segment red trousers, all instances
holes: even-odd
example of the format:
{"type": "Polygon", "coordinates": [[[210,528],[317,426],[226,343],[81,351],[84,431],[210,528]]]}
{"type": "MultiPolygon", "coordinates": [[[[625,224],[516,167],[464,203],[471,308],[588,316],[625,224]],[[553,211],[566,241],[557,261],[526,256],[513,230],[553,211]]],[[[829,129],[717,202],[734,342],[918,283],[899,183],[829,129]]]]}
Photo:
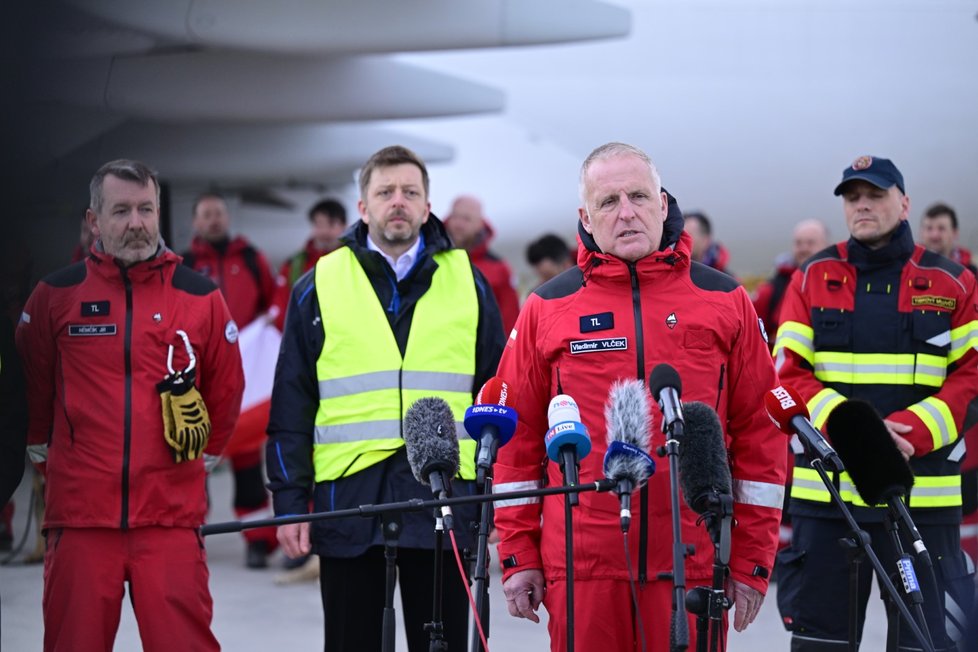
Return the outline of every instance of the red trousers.
{"type": "Polygon", "coordinates": [[[220,646],[211,631],[212,601],[209,591],[205,549],[198,533],[192,528],[145,527],[126,530],[99,528],[56,528],[48,531],[44,573],[43,613],[45,651],[108,652],[112,650],[120,619],[124,587],[127,582],[143,648],[146,652],[181,650],[219,650],[220,646]]]}
{"type": "MultiPolygon", "coordinates": [[[[574,582],[574,635],[575,651],[590,652],[597,650],[624,652],[641,651],[639,624],[635,617],[630,587],[626,580],[579,580],[574,582]]],[[[648,652],[667,652],[670,648],[670,628],[673,588],[672,581],[657,580],[636,586],[646,644],[648,652]]],[[[544,603],[550,616],[548,626],[552,652],[563,652],[567,650],[566,611],[566,581],[548,581],[544,603]]],[[[696,650],[696,615],[686,614],[689,625],[689,650],[696,650]]],[[[697,586],[710,586],[712,581],[687,579],[687,590],[697,586]]],[[[723,620],[722,645],[719,649],[725,649],[727,622],[726,613],[723,620]]]]}

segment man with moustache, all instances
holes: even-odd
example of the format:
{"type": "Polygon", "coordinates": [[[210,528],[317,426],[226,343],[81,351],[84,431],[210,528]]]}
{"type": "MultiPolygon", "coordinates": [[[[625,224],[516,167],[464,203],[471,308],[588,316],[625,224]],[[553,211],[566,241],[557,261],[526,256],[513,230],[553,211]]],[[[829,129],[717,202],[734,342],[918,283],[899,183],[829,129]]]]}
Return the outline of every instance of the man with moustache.
{"type": "Polygon", "coordinates": [[[42,279],[27,301],[15,336],[24,364],[29,409],[28,454],[47,478],[44,529],[46,537],[43,608],[45,650],[103,651],[113,648],[126,583],[145,651],[220,649],[210,628],[212,609],[205,550],[198,531],[207,511],[204,456],[218,456],[231,435],[238,414],[244,382],[237,342],[237,328],[216,285],[184,266],[159,236],[159,185],[155,173],[142,163],[118,159],[102,166],[91,180],[87,221],[98,239],[87,257],[42,279]],[[189,417],[195,420],[193,441],[178,438],[189,417]],[[159,384],[177,371],[181,383],[159,384]]]}
{"type": "MultiPolygon", "coordinates": [[[[481,385],[493,375],[504,343],[499,313],[488,284],[462,250],[453,249],[442,223],[430,212],[428,171],[419,156],[402,146],[390,146],[375,153],[360,171],[359,220],[342,238],[343,246],[319,259],[314,269],[298,280],[291,294],[273,390],[267,449],[267,471],[276,515],[307,514],[311,498],[316,511],[334,511],[366,504],[431,498],[431,491],[413,477],[402,440],[404,414],[419,397],[442,397],[452,408],[457,426],[481,385]]],[[[320,555],[326,650],[380,650],[385,598],[384,540],[380,517],[321,521],[278,527],[278,538],[290,558],[312,553],[320,555]]],[[[429,650],[429,635],[423,624],[431,618],[435,519],[430,512],[405,512],[398,542],[397,560],[407,641],[411,652],[429,650]]],[[[444,637],[450,650],[464,650],[467,644],[468,603],[451,554],[444,551],[443,602],[444,637]]],[[[473,493],[475,441],[461,440],[461,468],[453,483],[455,495],[473,493]]],[[[455,507],[455,532],[460,549],[472,542],[469,524],[477,518],[476,507],[455,507]]]]}

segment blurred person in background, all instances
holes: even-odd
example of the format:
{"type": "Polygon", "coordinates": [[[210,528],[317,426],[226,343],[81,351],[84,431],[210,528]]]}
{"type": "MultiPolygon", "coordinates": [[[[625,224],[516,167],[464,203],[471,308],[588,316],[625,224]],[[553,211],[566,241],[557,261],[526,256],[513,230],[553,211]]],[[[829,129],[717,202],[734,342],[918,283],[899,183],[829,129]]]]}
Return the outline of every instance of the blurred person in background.
{"type": "Polygon", "coordinates": [[[692,237],[692,251],[691,256],[692,260],[709,266],[722,272],[732,275],[728,268],[730,256],[729,251],[718,241],[714,240],[711,221],[704,212],[698,211],[684,212],[684,230],[692,237]]]}
{"type": "Polygon", "coordinates": [[[792,238],[792,249],[790,254],[783,254],[775,260],[776,270],[774,275],[756,288],[752,296],[752,301],[759,317],[763,319],[766,331],[771,337],[770,345],[773,349],[773,335],[777,332],[781,302],[788,284],[794,271],[798,269],[804,261],[828,245],[828,230],[824,223],[816,219],[808,219],[800,222],[794,227],[792,238]]]}
{"type": "Polygon", "coordinates": [[[959,230],[959,225],[956,211],[950,206],[944,203],[935,203],[927,209],[921,217],[919,243],[929,250],[939,254],[968,268],[974,273],[978,273],[978,269],[972,262],[972,255],[970,251],[958,244],[959,230]]]}
{"type": "Polygon", "coordinates": [[[526,257],[527,261],[537,274],[537,285],[541,285],[566,270],[574,267],[575,259],[570,249],[564,240],[555,234],[545,234],[528,245],[526,249],[526,257]]]}
{"type": "Polygon", "coordinates": [[[347,211],[337,199],[328,198],[319,201],[310,208],[308,215],[311,228],[310,236],[303,248],[288,258],[281,266],[276,281],[276,289],[273,303],[274,323],[280,331],[284,329],[285,315],[291,290],[298,278],[313,268],[320,257],[336,249],[340,244],[340,238],[347,225],[347,211]]]}
{"type": "MultiPolygon", "coordinates": [[[[236,323],[243,330],[259,318],[271,320],[275,285],[266,257],[243,236],[230,236],[231,216],[224,196],[216,192],[205,192],[197,197],[192,208],[194,237],[189,250],[183,253],[183,264],[210,278],[220,289],[236,323]]],[[[241,421],[231,440],[227,453],[234,476],[234,511],[238,518],[251,520],[271,516],[270,501],[264,485],[262,470],[262,454],[266,418],[256,429],[253,418],[241,421]]],[[[245,565],[256,570],[267,567],[267,557],[278,546],[273,527],[244,530],[243,535],[246,545],[245,565]]]]}
{"type": "Polygon", "coordinates": [[[449,214],[444,221],[444,225],[455,246],[467,251],[472,262],[486,278],[489,283],[501,313],[504,333],[508,334],[515,323],[519,310],[519,299],[513,283],[513,275],[509,264],[502,258],[490,251],[489,247],[495,233],[484,214],[482,203],[473,196],[463,195],[454,200],[449,214]]]}

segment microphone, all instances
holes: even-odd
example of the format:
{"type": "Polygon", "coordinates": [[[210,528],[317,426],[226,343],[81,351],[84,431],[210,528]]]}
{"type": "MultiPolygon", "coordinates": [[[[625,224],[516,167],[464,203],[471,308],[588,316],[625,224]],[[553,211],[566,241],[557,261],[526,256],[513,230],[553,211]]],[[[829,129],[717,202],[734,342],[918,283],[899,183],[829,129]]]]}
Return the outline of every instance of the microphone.
{"type": "MultiPolygon", "coordinates": [[[[580,411],[574,399],[565,394],[559,394],[552,399],[548,408],[548,419],[549,429],[545,437],[546,450],[549,459],[561,464],[565,485],[578,486],[578,461],[591,451],[591,441],[586,428],[580,420],[580,411]]],[[[577,493],[569,493],[566,499],[570,505],[579,505],[579,497],[577,493]]]]}
{"type": "Polygon", "coordinates": [[[899,451],[882,419],[870,403],[857,399],[849,399],[835,408],[828,417],[827,427],[850,476],[860,496],[866,504],[871,506],[886,503],[895,517],[906,526],[914,548],[926,565],[930,566],[929,554],[902,498],[909,494],[914,483],[914,476],[910,466],[899,451]]]}
{"type": "Polygon", "coordinates": [[[678,372],[670,365],[666,363],[661,363],[652,370],[649,379],[649,388],[652,396],[656,398],[663,416],[662,431],[669,437],[680,437],[684,434],[685,426],[681,404],[682,384],[678,372]]]}
{"type": "MultiPolygon", "coordinates": [[[[422,484],[431,487],[435,499],[447,498],[451,491],[451,479],[459,470],[459,450],[454,416],[451,407],[442,398],[426,397],[417,400],[407,411],[404,418],[403,436],[409,465],[415,478],[422,484]]],[[[451,530],[453,526],[453,516],[450,506],[441,506],[441,514],[446,529],[451,530]]]]}
{"type": "Polygon", "coordinates": [[[678,456],[680,485],[687,505],[699,515],[708,511],[712,505],[718,502],[715,497],[722,495],[732,495],[732,481],[722,429],[717,413],[705,403],[695,401],[684,403],[686,432],[678,456]]]}
{"type": "Polygon", "coordinates": [[[621,507],[620,517],[622,531],[627,532],[630,526],[631,514],[630,505],[632,492],[641,487],[655,471],[655,462],[648,453],[650,436],[650,424],[648,394],[643,382],[639,380],[617,381],[612,385],[605,408],[605,413],[608,447],[603,460],[604,476],[617,484],[615,490],[620,499],[621,507]]]}
{"type": "Polygon", "coordinates": [[[508,384],[498,377],[494,376],[485,382],[477,395],[474,405],[466,409],[464,420],[465,429],[471,438],[479,441],[476,459],[477,485],[483,488],[486,477],[495,461],[498,447],[505,445],[511,438],[516,428],[518,417],[516,410],[506,405],[510,398],[508,384]]]}
{"type": "Polygon", "coordinates": [[[809,413],[804,401],[794,388],[782,385],[765,393],[764,400],[767,413],[777,428],[788,435],[797,434],[803,444],[809,460],[816,458],[822,462],[828,470],[842,472],[845,468],[839,456],[809,419],[809,413]]]}

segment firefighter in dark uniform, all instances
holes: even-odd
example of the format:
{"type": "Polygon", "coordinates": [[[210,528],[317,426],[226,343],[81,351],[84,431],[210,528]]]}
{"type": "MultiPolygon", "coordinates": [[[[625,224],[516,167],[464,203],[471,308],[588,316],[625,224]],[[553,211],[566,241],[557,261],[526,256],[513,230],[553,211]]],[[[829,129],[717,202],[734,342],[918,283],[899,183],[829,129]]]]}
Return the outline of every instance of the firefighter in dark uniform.
{"type": "MultiPolygon", "coordinates": [[[[920,572],[927,623],[937,650],[948,649],[962,636],[973,599],[973,565],[960,549],[961,494],[960,463],[965,451],[961,435],[978,417],[978,310],[975,277],[958,264],[915,245],[907,220],[910,204],[901,173],[889,159],[862,156],[846,169],[834,195],[841,195],[850,239],[817,253],[795,273],[785,296],[774,352],[782,382],[794,386],[806,400],[815,426],[822,428],[833,409],[848,399],[865,399],[876,408],[901,453],[908,458],[916,479],[906,503],[933,559],[939,594],[920,572]]],[[[791,546],[779,554],[779,607],[783,622],[792,633],[792,651],[840,650],[848,639],[848,565],[846,553],[837,541],[850,531],[813,468],[802,455],[796,457],[789,509],[794,526],[791,546]]],[[[886,510],[864,504],[845,471],[832,477],[888,571],[893,569],[895,552],[883,523],[886,510]]],[[[872,580],[872,567],[864,562],[859,579],[859,633],[872,580]]],[[[900,649],[921,649],[905,624],[900,629],[900,649]]]]}

